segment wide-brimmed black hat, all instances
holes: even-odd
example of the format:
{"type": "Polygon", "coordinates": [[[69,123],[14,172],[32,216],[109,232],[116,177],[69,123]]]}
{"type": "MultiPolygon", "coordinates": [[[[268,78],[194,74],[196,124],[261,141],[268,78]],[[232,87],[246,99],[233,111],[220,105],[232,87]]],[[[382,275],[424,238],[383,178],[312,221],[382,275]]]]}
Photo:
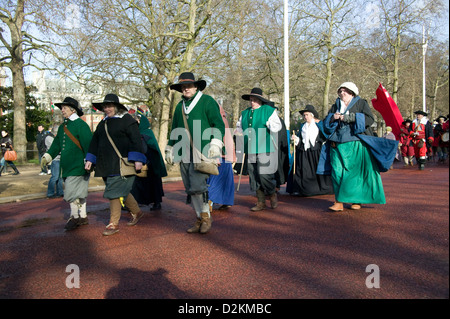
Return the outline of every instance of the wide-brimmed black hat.
{"type": "Polygon", "coordinates": [[[271,103],[273,103],[269,100],[263,97],[263,93],[262,89],[258,88],[253,88],[250,94],[246,94],[242,95],[242,99],[246,100],[250,100],[251,95],[252,96],[255,97],[259,99],[264,103],[272,106],[271,103]]]}
{"type": "Polygon", "coordinates": [[[419,111],[415,111],[414,114],[420,114],[426,116],[429,114],[421,110],[417,110],[419,111]]]}
{"type": "Polygon", "coordinates": [[[60,103],[54,103],[54,105],[61,109],[63,105],[65,105],[71,107],[75,109],[77,113],[77,115],[81,117],[84,114],[83,111],[79,105],[78,101],[73,98],[69,97],[65,97],[65,99],[60,103]]]}
{"type": "Polygon", "coordinates": [[[185,84],[194,84],[200,91],[204,90],[207,84],[205,80],[197,80],[196,82],[194,74],[190,72],[184,72],[179,76],[178,83],[170,85],[170,89],[172,89],[182,93],[181,85],[185,84]]]}
{"type": "Polygon", "coordinates": [[[446,116],[440,115],[436,118],[436,120],[434,121],[439,122],[439,119],[442,118],[444,119],[444,121],[448,118],[444,117],[446,116]]]}
{"type": "Polygon", "coordinates": [[[119,102],[119,98],[116,94],[110,93],[111,94],[107,94],[104,99],[103,102],[99,102],[93,103],[92,104],[97,110],[102,111],[103,111],[104,105],[107,104],[111,103],[126,111],[128,111],[128,110],[124,105],[119,102]]]}
{"type": "Polygon", "coordinates": [[[314,118],[318,119],[319,118],[319,114],[318,113],[315,109],[313,105],[306,105],[304,109],[299,111],[299,113],[303,115],[303,113],[308,112],[312,113],[314,117],[314,118]]]}

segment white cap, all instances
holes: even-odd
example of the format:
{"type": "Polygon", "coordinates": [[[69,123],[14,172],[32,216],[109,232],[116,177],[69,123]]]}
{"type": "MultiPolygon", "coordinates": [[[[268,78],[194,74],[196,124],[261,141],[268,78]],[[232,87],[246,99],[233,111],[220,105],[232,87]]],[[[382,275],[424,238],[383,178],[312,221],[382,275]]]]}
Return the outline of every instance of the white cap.
{"type": "Polygon", "coordinates": [[[352,82],[344,82],[339,86],[338,90],[339,92],[339,89],[343,88],[343,87],[348,89],[355,93],[356,96],[359,95],[359,91],[356,85],[352,82]]]}

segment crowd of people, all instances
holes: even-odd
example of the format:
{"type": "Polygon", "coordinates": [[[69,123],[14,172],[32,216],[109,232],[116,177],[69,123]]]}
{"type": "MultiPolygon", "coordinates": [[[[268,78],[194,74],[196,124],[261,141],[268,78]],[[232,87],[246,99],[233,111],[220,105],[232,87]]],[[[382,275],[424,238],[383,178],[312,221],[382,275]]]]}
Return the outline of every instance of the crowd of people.
{"type": "MultiPolygon", "coordinates": [[[[63,197],[70,207],[70,216],[65,226],[66,231],[88,224],[86,204],[90,174],[103,179],[105,184],[103,197],[109,200],[110,219],[102,235],[109,236],[118,232],[122,209],[127,209],[132,216],[127,225],[135,226],[143,216],[142,205],[152,205],[150,210],[159,210],[164,196],[162,178],[167,176],[166,163],[171,166],[178,162],[186,196],[186,204],[193,208],[193,224],[187,229],[188,233],[207,233],[211,230],[213,205],[220,205],[219,209],[227,209],[234,205],[235,184],[233,173],[249,176],[250,189],[256,194],[256,204],[248,209],[254,213],[269,208],[277,209],[280,186],[286,183],[286,192],[293,196],[334,195],[335,200],[328,210],[339,213],[345,209],[360,210],[364,204],[385,204],[386,200],[380,173],[392,168],[393,157],[386,155],[381,159],[372,151],[374,147],[391,147],[402,159],[405,167],[413,166],[415,161],[421,171],[430,159],[437,158],[440,163],[448,159],[449,133],[449,117],[439,116],[434,127],[424,111],[415,111],[416,119],[403,121],[398,138],[388,126],[384,138],[375,138],[371,127],[374,122],[374,116],[366,100],[360,98],[358,88],[353,82],[346,82],[338,87],[336,100],[323,121],[313,105],[307,105],[299,111],[304,120],[301,126],[290,135],[278,113],[275,103],[264,97],[262,89],[256,87],[242,97],[249,105],[241,113],[234,129],[230,128],[225,111],[213,98],[203,92],[207,85],[205,80],[197,80],[192,72],[184,72],[170,88],[181,93],[181,98],[175,108],[167,145],[162,155],[148,120],[140,109],[129,111],[115,94],[107,94],[102,102],[92,104],[105,115],[93,133],[81,118],[83,112],[77,100],[67,96],[62,103],[54,103],[62,112],[64,123],[58,127],[54,125],[48,135],[41,125],[38,130],[37,143],[42,174],[51,173],[47,194],[48,198],[63,197]],[[381,165],[382,161],[390,163],[387,169],[381,165]],[[132,167],[132,173],[126,173],[128,167],[132,167]],[[381,141],[391,140],[389,145],[381,141]]],[[[12,147],[12,140],[4,129],[0,140],[3,153],[12,147]]],[[[14,164],[1,158],[0,173],[7,163],[19,174],[14,164]]]]}

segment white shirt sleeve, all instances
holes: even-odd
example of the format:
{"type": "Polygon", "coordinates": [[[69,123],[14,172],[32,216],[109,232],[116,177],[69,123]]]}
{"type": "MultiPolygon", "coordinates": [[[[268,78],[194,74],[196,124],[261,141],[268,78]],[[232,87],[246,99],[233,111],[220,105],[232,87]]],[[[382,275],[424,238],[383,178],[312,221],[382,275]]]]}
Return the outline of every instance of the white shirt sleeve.
{"type": "Polygon", "coordinates": [[[234,131],[234,134],[238,134],[239,135],[243,134],[242,125],[242,114],[239,118],[238,122],[236,123],[236,127],[234,131]]]}
{"type": "Polygon", "coordinates": [[[276,110],[274,110],[274,111],[267,121],[266,125],[271,132],[275,133],[280,131],[282,127],[282,124],[280,119],[278,115],[276,110]]]}

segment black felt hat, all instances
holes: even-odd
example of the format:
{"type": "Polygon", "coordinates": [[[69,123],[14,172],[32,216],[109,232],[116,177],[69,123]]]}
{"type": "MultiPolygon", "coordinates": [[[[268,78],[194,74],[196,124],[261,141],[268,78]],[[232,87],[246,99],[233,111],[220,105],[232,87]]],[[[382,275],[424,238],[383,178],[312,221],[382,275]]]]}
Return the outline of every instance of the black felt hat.
{"type": "Polygon", "coordinates": [[[119,102],[119,97],[115,94],[111,93],[106,95],[103,102],[100,102],[92,103],[95,108],[100,111],[103,111],[104,105],[107,104],[111,103],[126,111],[128,111],[128,110],[124,105],[119,102]]]}
{"type": "Polygon", "coordinates": [[[183,92],[181,88],[183,84],[194,84],[200,91],[204,90],[207,84],[205,80],[195,80],[195,77],[193,73],[189,72],[184,72],[179,76],[178,83],[174,84],[171,85],[170,88],[179,92],[183,92]]]}
{"type": "Polygon", "coordinates": [[[252,96],[255,97],[259,99],[264,103],[272,106],[272,102],[269,100],[263,97],[263,94],[262,89],[258,88],[253,88],[250,94],[246,94],[242,95],[242,99],[246,100],[250,100],[251,95],[252,96]]]}
{"type": "Polygon", "coordinates": [[[434,121],[439,122],[439,119],[442,118],[444,119],[444,121],[448,118],[444,117],[446,116],[440,115],[436,118],[436,120],[434,121]]]}
{"type": "Polygon", "coordinates": [[[420,114],[426,116],[429,114],[423,111],[419,110],[417,111],[415,111],[414,114],[420,114]]]}
{"type": "Polygon", "coordinates": [[[299,111],[299,113],[303,115],[303,113],[308,112],[312,113],[314,117],[314,118],[318,119],[319,118],[319,114],[318,113],[315,109],[313,105],[306,105],[304,109],[299,111]]]}
{"type": "Polygon", "coordinates": [[[65,97],[65,99],[60,103],[54,103],[56,107],[57,106],[60,109],[65,105],[75,109],[77,113],[77,115],[81,117],[84,114],[83,111],[79,105],[78,101],[73,98],[69,97],[65,97]]]}

